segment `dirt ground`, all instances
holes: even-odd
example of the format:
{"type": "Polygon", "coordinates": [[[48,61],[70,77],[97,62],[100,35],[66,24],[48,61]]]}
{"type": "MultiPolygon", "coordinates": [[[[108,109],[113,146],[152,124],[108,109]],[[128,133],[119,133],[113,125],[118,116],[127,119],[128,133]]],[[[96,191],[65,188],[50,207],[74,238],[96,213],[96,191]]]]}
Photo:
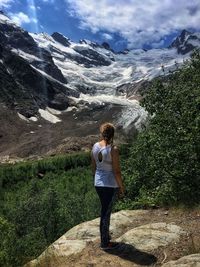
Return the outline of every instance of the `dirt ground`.
{"type": "MultiPolygon", "coordinates": [[[[90,149],[94,143],[99,139],[99,128],[100,124],[106,121],[114,122],[115,123],[119,115],[121,108],[120,106],[111,105],[93,108],[87,108],[77,111],[71,111],[62,113],[59,117],[62,121],[55,124],[53,124],[43,119],[41,119],[36,122],[27,122],[19,118],[16,112],[9,110],[6,106],[0,105],[0,162],[4,162],[6,161],[11,162],[18,158],[19,160],[25,158],[39,158],[46,155],[53,155],[61,153],[68,153],[76,151],[82,151],[90,149]]],[[[123,143],[126,133],[121,129],[117,129],[117,132],[115,140],[119,140],[123,143]]]]}

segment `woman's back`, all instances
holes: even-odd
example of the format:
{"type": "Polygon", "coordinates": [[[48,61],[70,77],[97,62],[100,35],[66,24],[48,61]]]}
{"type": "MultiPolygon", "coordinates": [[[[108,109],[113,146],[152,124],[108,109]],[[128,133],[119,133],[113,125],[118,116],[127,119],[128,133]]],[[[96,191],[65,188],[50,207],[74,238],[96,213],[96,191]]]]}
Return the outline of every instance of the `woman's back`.
{"type": "Polygon", "coordinates": [[[96,164],[98,170],[112,171],[112,165],[111,148],[112,148],[111,145],[103,146],[102,147],[98,141],[93,147],[92,151],[96,164]]]}
{"type": "Polygon", "coordinates": [[[112,158],[111,153],[112,147],[111,145],[101,146],[102,145],[98,142],[94,144],[92,151],[93,156],[96,164],[95,181],[95,186],[97,186],[118,187],[113,171],[112,162],[112,158]]]}

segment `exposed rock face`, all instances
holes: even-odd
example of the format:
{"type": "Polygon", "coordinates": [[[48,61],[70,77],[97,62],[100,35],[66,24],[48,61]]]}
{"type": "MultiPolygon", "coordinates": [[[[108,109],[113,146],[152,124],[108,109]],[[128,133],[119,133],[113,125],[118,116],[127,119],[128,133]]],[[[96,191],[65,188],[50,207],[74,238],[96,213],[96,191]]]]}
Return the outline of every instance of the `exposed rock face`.
{"type": "Polygon", "coordinates": [[[174,47],[177,48],[178,53],[181,54],[185,55],[186,54],[199,46],[198,44],[199,44],[200,39],[200,35],[199,33],[195,34],[190,32],[186,30],[183,30],[179,36],[174,40],[170,46],[170,48],[174,47]]]}
{"type": "Polygon", "coordinates": [[[186,41],[187,37],[189,37],[192,33],[188,31],[184,30],[183,30],[180,35],[181,36],[179,36],[174,40],[170,46],[170,47],[174,47],[178,48],[181,44],[182,46],[185,41],[186,41]]]}
{"type": "Polygon", "coordinates": [[[150,87],[151,83],[152,82],[143,80],[136,83],[130,83],[124,84],[118,87],[117,86],[116,93],[118,95],[125,95],[129,98],[131,98],[140,99],[142,95],[144,95],[150,87]]]}
{"type": "Polygon", "coordinates": [[[1,86],[0,97],[0,101],[6,104],[10,108],[15,110],[28,118],[38,113],[38,109],[41,108],[45,109],[49,105],[52,107],[62,110],[68,108],[68,96],[73,96],[78,97],[79,93],[66,87],[67,80],[58,68],[54,63],[50,53],[46,50],[39,47],[30,34],[14,24],[8,19],[6,20],[0,21],[0,40],[4,45],[0,47],[0,56],[1,60],[0,65],[0,82],[1,86]],[[36,69],[39,69],[54,79],[49,79],[49,77],[45,76],[36,69]],[[30,62],[25,59],[24,55],[33,58],[30,62]],[[17,50],[20,54],[16,53],[17,50]]]}
{"type": "Polygon", "coordinates": [[[80,253],[86,246],[87,242],[82,240],[66,240],[64,236],[63,236],[55,242],[49,247],[36,259],[25,265],[25,267],[42,267],[46,266],[51,267],[60,267],[69,266],[67,263],[69,257],[73,255],[74,256],[80,253]]]}
{"type": "Polygon", "coordinates": [[[60,83],[55,80],[50,80],[42,75],[29,65],[27,61],[15,54],[6,49],[1,48],[2,51],[1,56],[3,63],[3,65],[0,61],[0,75],[1,77],[0,82],[1,86],[0,99],[7,105],[12,108],[29,118],[38,112],[38,108],[45,108],[49,102],[56,102],[60,109],[65,109],[68,105],[67,100],[67,96],[71,95],[78,96],[79,94],[73,90],[69,89],[60,83]],[[7,92],[9,89],[9,95],[7,92]]]}
{"type": "Polygon", "coordinates": [[[81,48],[77,47],[73,49],[74,50],[88,59],[90,59],[89,60],[88,64],[87,64],[83,62],[86,67],[99,66],[109,66],[111,63],[112,62],[102,55],[91,49],[86,48],[86,49],[81,48]]]}
{"type": "Polygon", "coordinates": [[[189,255],[181,258],[175,261],[170,261],[166,263],[161,267],[200,267],[200,254],[191,254],[193,255],[189,255]]]}
{"type": "Polygon", "coordinates": [[[115,53],[113,49],[112,50],[110,46],[107,42],[103,42],[101,46],[106,49],[114,53],[115,53]]]}
{"type": "Polygon", "coordinates": [[[174,224],[158,223],[153,223],[155,224],[150,224],[134,228],[126,233],[116,240],[118,242],[124,242],[132,245],[137,249],[143,250],[146,251],[151,251],[152,249],[156,249],[161,246],[166,246],[171,243],[179,240],[180,235],[184,233],[179,226],[173,225],[174,224]]]}
{"type": "MultiPolygon", "coordinates": [[[[120,243],[122,245],[115,252],[111,251],[109,255],[118,255],[116,263],[111,261],[104,251],[98,259],[99,248],[93,245],[94,260],[86,264],[86,260],[82,261],[78,258],[83,258],[88,253],[87,248],[99,241],[99,218],[79,224],[71,229],[48,248],[36,259],[26,264],[24,267],[40,267],[89,266],[114,266],[126,266],[139,266],[143,265],[147,266],[155,263],[156,257],[151,253],[160,247],[164,249],[171,244],[172,246],[179,241],[180,237],[186,235],[186,232],[179,226],[173,223],[165,223],[161,222],[142,225],[137,227],[133,227],[146,216],[150,216],[152,211],[138,210],[124,210],[119,212],[112,214],[110,231],[113,239],[120,243]],[[121,259],[121,265],[120,262],[120,255],[126,255],[130,254],[137,259],[133,262],[129,262],[122,260],[124,256],[121,259]],[[103,261],[103,257],[106,257],[105,261],[103,261]]],[[[171,267],[175,266],[180,267],[199,266],[200,260],[200,254],[196,254],[181,258],[177,261],[171,261],[163,265],[163,267],[171,267]]]]}
{"type": "Polygon", "coordinates": [[[57,32],[55,32],[51,35],[54,39],[54,40],[58,42],[67,47],[71,46],[70,45],[69,39],[65,37],[61,34],[57,32]]]}
{"type": "MultiPolygon", "coordinates": [[[[118,236],[122,234],[124,230],[124,228],[131,224],[134,220],[138,219],[143,216],[147,213],[145,210],[138,210],[132,211],[126,210],[128,211],[121,211],[113,214],[111,218],[111,220],[110,231],[115,235],[113,236],[118,236]]],[[[64,236],[68,239],[83,239],[94,240],[98,238],[99,236],[99,218],[98,218],[88,222],[85,222],[74,227],[68,231],[64,236]]]]}
{"type": "Polygon", "coordinates": [[[16,25],[11,23],[2,23],[1,21],[0,26],[0,39],[1,43],[4,43],[4,47],[8,49],[9,50],[13,49],[20,50],[30,55],[34,55],[35,59],[32,61],[32,65],[47,73],[48,74],[59,81],[64,83],[68,83],[66,79],[58,68],[54,63],[50,53],[46,50],[42,48],[39,48],[37,44],[29,33],[16,25]]]}

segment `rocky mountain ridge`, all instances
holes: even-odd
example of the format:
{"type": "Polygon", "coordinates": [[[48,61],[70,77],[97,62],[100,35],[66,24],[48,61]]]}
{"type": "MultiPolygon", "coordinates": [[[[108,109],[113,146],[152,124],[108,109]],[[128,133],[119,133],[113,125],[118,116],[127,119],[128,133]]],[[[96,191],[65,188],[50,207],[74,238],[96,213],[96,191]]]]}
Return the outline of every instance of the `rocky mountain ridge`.
{"type": "Polygon", "coordinates": [[[37,147],[36,135],[46,139],[53,135],[56,140],[47,145],[43,144],[44,148],[37,153],[45,153],[55,149],[56,145],[61,145],[66,137],[84,137],[98,133],[98,124],[106,120],[113,121],[122,135],[131,133],[132,134],[145,123],[148,114],[139,106],[140,93],[145,90],[152,79],[160,75],[165,75],[177,69],[189,55],[194,47],[200,47],[199,34],[191,34],[185,31],[172,44],[171,48],[161,49],[154,49],[146,51],[142,49],[118,52],[113,51],[107,43],[99,44],[86,40],[75,43],[60,33],[55,32],[51,36],[45,33],[35,34],[27,32],[12,22],[5,14],[0,12],[0,81],[1,89],[0,94],[1,114],[6,114],[7,118],[1,115],[2,131],[0,141],[0,156],[14,155],[27,156],[37,147]],[[24,146],[31,143],[32,149],[24,153],[24,146]],[[20,136],[19,144],[14,142],[20,136]],[[5,151],[5,142],[9,144],[5,151]],[[8,121],[14,121],[11,126],[8,121]],[[17,125],[22,125],[19,130],[17,125]]]}
{"type": "Polygon", "coordinates": [[[193,33],[186,30],[183,30],[179,36],[173,41],[169,48],[176,48],[179,54],[183,54],[184,55],[188,53],[198,47],[199,47],[200,37],[200,33],[193,33]]]}

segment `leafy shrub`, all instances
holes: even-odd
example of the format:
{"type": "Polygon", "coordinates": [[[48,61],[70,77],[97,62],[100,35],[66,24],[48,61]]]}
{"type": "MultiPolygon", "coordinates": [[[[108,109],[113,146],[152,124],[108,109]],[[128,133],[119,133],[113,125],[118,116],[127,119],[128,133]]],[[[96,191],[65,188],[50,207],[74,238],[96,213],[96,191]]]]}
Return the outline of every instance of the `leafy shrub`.
{"type": "Polygon", "coordinates": [[[199,52],[195,52],[192,57],[190,62],[186,64],[179,71],[163,80],[158,78],[147,93],[142,104],[152,117],[149,125],[146,130],[139,134],[136,142],[131,146],[129,156],[123,169],[127,191],[126,199],[122,201],[127,202],[133,201],[135,206],[156,205],[176,205],[180,203],[191,205],[200,203],[200,106],[200,56],[199,52]]]}

